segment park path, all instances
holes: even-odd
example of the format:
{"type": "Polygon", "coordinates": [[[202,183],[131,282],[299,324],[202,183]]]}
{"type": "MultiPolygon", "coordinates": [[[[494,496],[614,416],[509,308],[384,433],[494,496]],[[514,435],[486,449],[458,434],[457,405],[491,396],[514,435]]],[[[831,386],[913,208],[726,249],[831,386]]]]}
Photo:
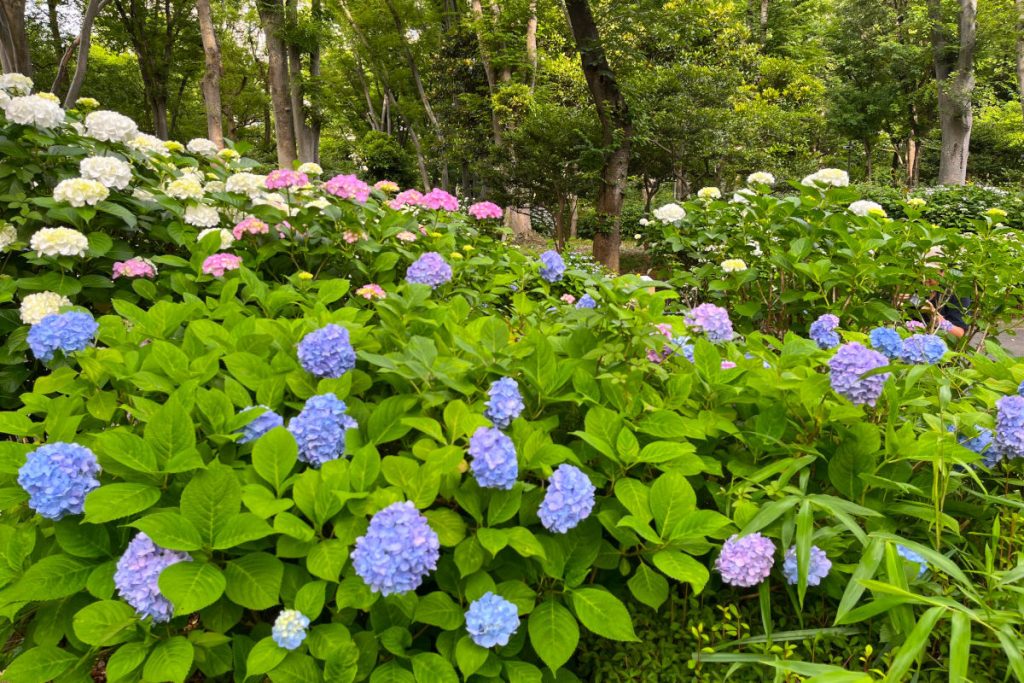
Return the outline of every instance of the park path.
{"type": "Polygon", "coordinates": [[[1019,328],[1015,330],[1016,335],[1004,334],[999,336],[999,341],[1010,354],[1017,356],[1024,356],[1024,328],[1019,328]]]}

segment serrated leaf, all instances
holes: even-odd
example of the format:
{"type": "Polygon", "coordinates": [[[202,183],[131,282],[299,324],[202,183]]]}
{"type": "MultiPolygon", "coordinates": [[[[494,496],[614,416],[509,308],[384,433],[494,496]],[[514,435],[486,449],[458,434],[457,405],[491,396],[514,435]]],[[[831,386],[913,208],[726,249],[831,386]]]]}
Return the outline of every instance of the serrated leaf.
{"type": "Polygon", "coordinates": [[[177,562],[166,568],[159,576],[158,583],[161,593],[173,603],[175,615],[183,615],[197,611],[215,602],[223,594],[226,584],[226,578],[216,566],[203,562],[177,562]]]}
{"type": "Polygon", "coordinates": [[[581,623],[594,633],[609,639],[627,642],[635,642],[639,641],[635,634],[630,616],[624,604],[609,592],[595,588],[579,588],[571,591],[572,604],[581,623]]]}
{"type": "Polygon", "coordinates": [[[100,524],[132,515],[153,506],[161,497],[161,492],[156,487],[134,483],[116,483],[102,486],[90,492],[86,497],[84,505],[85,521],[94,524],[100,524]]]}
{"type": "Polygon", "coordinates": [[[531,644],[539,657],[554,673],[567,662],[575,652],[579,641],[579,630],[576,620],[564,606],[551,599],[537,606],[530,615],[528,621],[528,632],[531,644]]]}

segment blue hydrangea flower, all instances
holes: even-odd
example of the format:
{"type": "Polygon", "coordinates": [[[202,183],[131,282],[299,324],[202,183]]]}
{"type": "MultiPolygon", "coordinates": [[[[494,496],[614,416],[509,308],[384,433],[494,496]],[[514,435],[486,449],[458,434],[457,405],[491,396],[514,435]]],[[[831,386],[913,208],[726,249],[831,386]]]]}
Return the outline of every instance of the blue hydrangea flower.
{"type": "MultiPolygon", "coordinates": [[[[995,466],[1001,459],[1001,455],[993,442],[995,437],[992,431],[986,428],[978,428],[978,435],[972,438],[963,436],[959,437],[958,441],[960,445],[976,453],[983,455],[983,463],[986,467],[991,468],[995,466]]],[[[952,425],[948,427],[949,432],[955,431],[952,425]]]]}
{"type": "Polygon", "coordinates": [[[1018,387],[1018,394],[1023,395],[1024,395],[1024,381],[1022,381],[1018,387]]]}
{"type": "Polygon", "coordinates": [[[500,596],[488,591],[481,597],[473,602],[465,614],[466,628],[472,640],[480,647],[489,648],[499,645],[504,646],[519,627],[520,622],[516,605],[500,596]]]}
{"type": "Polygon", "coordinates": [[[550,531],[565,533],[576,526],[588,517],[594,505],[595,488],[585,473],[573,465],[562,464],[551,474],[548,487],[538,513],[543,526],[550,531]]]}
{"type": "Polygon", "coordinates": [[[406,274],[406,280],[410,283],[425,284],[435,288],[451,280],[453,274],[452,269],[439,253],[433,252],[426,252],[408,267],[406,274]]]}
{"type": "Polygon", "coordinates": [[[727,310],[713,304],[706,303],[693,308],[685,317],[686,324],[696,329],[703,331],[708,340],[714,343],[731,340],[734,335],[732,324],[727,310]]]}
{"type": "Polygon", "coordinates": [[[816,342],[821,349],[825,350],[833,348],[841,342],[839,334],[835,331],[840,323],[839,318],[833,314],[823,314],[811,324],[809,331],[809,335],[812,340],[816,342]]]}
{"type": "Polygon", "coordinates": [[[300,413],[289,422],[288,428],[298,443],[298,459],[317,468],[326,462],[338,459],[344,454],[347,430],[357,428],[358,424],[352,417],[346,414],[347,406],[331,392],[309,398],[300,413]]]}
{"type": "Polygon", "coordinates": [[[870,333],[870,341],[873,348],[881,352],[891,360],[896,360],[901,358],[903,354],[903,341],[898,332],[891,328],[881,327],[873,329],[870,333]]]}
{"type": "Polygon", "coordinates": [[[553,250],[549,250],[540,255],[540,259],[542,266],[540,269],[540,276],[549,283],[555,283],[563,279],[566,268],[564,261],[558,252],[553,250]]]}
{"type": "Polygon", "coordinates": [[[774,563],[775,544],[758,532],[741,537],[733,535],[725,542],[715,565],[726,584],[742,587],[750,587],[759,584],[769,576],[774,563]]]}
{"type": "Polygon", "coordinates": [[[306,630],[310,623],[310,619],[298,611],[285,609],[280,612],[274,623],[272,630],[272,637],[275,643],[280,647],[287,650],[296,650],[306,638],[306,630]]]}
{"type": "Polygon", "coordinates": [[[597,303],[595,299],[589,294],[584,294],[577,302],[575,306],[578,309],[597,309],[597,303]]]}
{"type": "Polygon", "coordinates": [[[835,391],[855,404],[865,404],[874,406],[891,374],[885,373],[864,377],[864,374],[874,369],[888,365],[887,358],[880,353],[870,350],[855,341],[841,346],[829,361],[831,386],[835,391]]]}
{"type": "MultiPolygon", "coordinates": [[[[810,550],[810,558],[807,576],[807,586],[818,586],[823,579],[829,574],[832,564],[825,552],[816,546],[812,546],[810,550]]],[[[796,552],[796,546],[792,546],[785,552],[783,567],[783,572],[789,584],[794,585],[798,583],[798,562],[796,552]]]]}
{"type": "MultiPolygon", "coordinates": [[[[274,428],[284,426],[284,421],[282,416],[266,407],[261,405],[259,408],[263,408],[264,412],[237,431],[243,435],[238,439],[238,443],[245,444],[256,440],[274,428]]],[[[251,411],[255,409],[254,407],[244,409],[243,413],[251,411]]]]}
{"type": "Polygon", "coordinates": [[[366,534],[358,538],[351,557],[355,571],[372,590],[385,596],[395,593],[403,593],[418,588],[426,576],[435,569],[439,556],[439,540],[437,535],[429,526],[426,517],[419,513],[412,502],[396,502],[378,512],[372,517],[366,534]]]}
{"type": "Polygon", "coordinates": [[[918,578],[922,577],[928,571],[928,564],[924,557],[912,550],[902,545],[897,545],[897,553],[906,560],[919,565],[918,578]]]}
{"type": "Polygon", "coordinates": [[[351,344],[348,330],[338,325],[329,324],[320,329],[305,335],[298,345],[298,358],[303,368],[315,376],[322,378],[339,378],[355,367],[356,359],[355,352],[351,344]]]}
{"type": "Polygon", "coordinates": [[[524,403],[516,380],[509,377],[504,377],[491,384],[488,393],[489,397],[484,414],[498,429],[505,429],[511,424],[512,420],[518,417],[524,409],[524,403]]]}
{"type": "Polygon", "coordinates": [[[26,340],[34,356],[44,362],[50,361],[58,350],[68,354],[84,350],[90,345],[98,329],[98,324],[89,313],[78,311],[47,315],[39,322],[31,326],[26,340]]]}
{"type": "Polygon", "coordinates": [[[904,340],[901,359],[907,362],[918,364],[928,363],[933,364],[938,364],[948,350],[946,343],[938,336],[931,334],[915,334],[904,340]]]}
{"type": "Polygon", "coordinates": [[[508,490],[513,489],[518,473],[518,466],[515,448],[512,440],[497,428],[479,427],[470,439],[469,454],[472,458],[471,467],[476,480],[481,487],[508,490]]]}
{"type": "Polygon", "coordinates": [[[167,622],[173,617],[173,605],[161,594],[158,584],[159,575],[166,567],[179,562],[193,560],[188,553],[168,550],[157,546],[145,533],[140,532],[133,539],[117,563],[114,580],[119,595],[142,617],[152,617],[154,623],[167,622]]]}
{"type": "Polygon", "coordinates": [[[995,447],[1002,456],[1010,459],[1024,457],[1024,397],[1018,395],[1004,396],[996,401],[997,410],[995,436],[995,447]]]}
{"type": "Polygon", "coordinates": [[[90,449],[74,443],[57,442],[40,447],[28,453],[26,461],[18,471],[18,483],[29,495],[29,507],[47,519],[58,520],[68,514],[79,514],[83,512],[85,495],[100,486],[97,476],[101,470],[96,457],[90,449]]]}

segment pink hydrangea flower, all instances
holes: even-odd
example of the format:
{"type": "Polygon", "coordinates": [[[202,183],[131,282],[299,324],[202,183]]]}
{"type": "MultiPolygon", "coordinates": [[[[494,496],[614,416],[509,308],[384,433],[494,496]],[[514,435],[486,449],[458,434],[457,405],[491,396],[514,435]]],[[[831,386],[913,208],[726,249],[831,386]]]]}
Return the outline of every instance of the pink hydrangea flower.
{"type": "Polygon", "coordinates": [[[672,338],[673,334],[672,328],[670,324],[666,323],[662,323],[654,325],[659,333],[660,333],[667,338],[672,338]]]}
{"type": "Polygon", "coordinates": [[[444,210],[452,212],[457,211],[459,207],[459,203],[457,198],[445,191],[434,187],[429,193],[422,197],[421,204],[425,208],[433,210],[444,210]]]}
{"type": "Polygon", "coordinates": [[[374,184],[374,188],[383,192],[397,192],[399,189],[399,185],[393,181],[387,180],[381,180],[374,184]]]}
{"type": "Polygon", "coordinates": [[[136,257],[125,261],[114,263],[113,268],[112,279],[116,279],[122,277],[134,278],[139,277],[153,278],[157,275],[157,270],[154,264],[147,259],[136,257]]]}
{"type": "Polygon", "coordinates": [[[247,234],[267,234],[269,231],[269,226],[264,222],[254,217],[250,216],[236,224],[232,231],[232,233],[235,239],[240,239],[247,234]]]}
{"type": "Polygon", "coordinates": [[[399,193],[389,204],[390,208],[397,210],[407,206],[422,206],[423,194],[413,188],[399,193]]]}
{"type": "Polygon", "coordinates": [[[202,273],[222,277],[228,271],[236,270],[241,266],[242,260],[239,256],[228,253],[220,252],[207,257],[202,264],[202,273]]]}
{"type": "Polygon", "coordinates": [[[405,242],[411,242],[416,240],[417,238],[415,234],[409,231],[403,231],[398,233],[395,237],[399,240],[405,242]]]}
{"type": "Polygon", "coordinates": [[[501,219],[503,216],[503,209],[499,206],[491,202],[485,201],[471,205],[468,210],[469,214],[478,220],[491,219],[501,219]]]}
{"type": "Polygon", "coordinates": [[[360,204],[365,204],[369,197],[371,189],[369,185],[354,175],[337,175],[326,182],[323,186],[323,190],[328,193],[339,198],[353,200],[360,204]]]}
{"type": "Polygon", "coordinates": [[[356,290],[356,294],[368,300],[377,299],[382,299],[386,297],[386,293],[380,285],[376,284],[368,284],[356,290]]]}
{"type": "Polygon", "coordinates": [[[560,299],[567,304],[571,304],[575,303],[576,299],[572,294],[566,293],[561,296],[560,299]]]}
{"type": "Polygon", "coordinates": [[[277,169],[269,173],[265,181],[265,185],[268,189],[273,190],[303,187],[309,184],[309,180],[306,174],[287,169],[277,169]]]}
{"type": "Polygon", "coordinates": [[[728,360],[723,360],[720,367],[723,370],[736,368],[737,367],[736,363],[728,360]]]}
{"type": "Polygon", "coordinates": [[[361,236],[359,233],[352,231],[345,231],[342,236],[344,241],[349,244],[353,244],[360,240],[361,236]]]}

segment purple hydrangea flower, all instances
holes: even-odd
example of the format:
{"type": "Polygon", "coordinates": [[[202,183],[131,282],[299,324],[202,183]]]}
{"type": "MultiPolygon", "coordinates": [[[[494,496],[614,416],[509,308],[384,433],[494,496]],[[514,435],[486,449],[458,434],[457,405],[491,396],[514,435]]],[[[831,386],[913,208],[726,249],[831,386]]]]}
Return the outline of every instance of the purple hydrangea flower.
{"type": "Polygon", "coordinates": [[[542,266],[540,269],[540,274],[543,279],[550,283],[555,283],[561,280],[564,276],[566,268],[564,261],[558,252],[553,250],[549,250],[540,255],[540,259],[542,266]]]}
{"type": "Polygon", "coordinates": [[[585,294],[576,302],[575,307],[578,309],[597,309],[597,303],[595,299],[589,294],[585,294]]]}
{"type": "Polygon", "coordinates": [[[703,331],[708,340],[715,343],[732,340],[734,334],[732,324],[727,310],[713,304],[706,303],[693,308],[685,317],[686,325],[703,331]]]}
{"type": "Polygon", "coordinates": [[[903,341],[898,332],[893,329],[884,327],[879,327],[874,329],[870,333],[870,338],[871,346],[875,349],[882,352],[887,357],[892,360],[896,360],[901,358],[903,354],[903,341]]]}
{"type": "Polygon", "coordinates": [[[948,320],[942,317],[937,324],[937,330],[948,333],[952,332],[954,325],[948,320]]]}
{"type": "Polygon", "coordinates": [[[997,413],[994,445],[1002,457],[1010,459],[1024,457],[1024,396],[1018,395],[1004,396],[996,401],[997,413]]]}
{"type": "Polygon", "coordinates": [[[511,424],[512,420],[518,417],[524,409],[524,403],[516,380],[509,377],[504,377],[491,384],[488,393],[489,397],[484,414],[498,429],[505,429],[511,424]]]}
{"type": "Polygon", "coordinates": [[[508,490],[513,489],[518,473],[518,464],[515,448],[512,440],[497,428],[479,427],[470,439],[469,454],[472,458],[471,466],[474,476],[481,487],[508,490]]]}
{"type": "Polygon", "coordinates": [[[716,567],[726,584],[742,587],[750,587],[759,584],[769,576],[774,563],[775,544],[758,532],[741,537],[733,535],[725,542],[716,563],[716,567]]]}
{"type": "MultiPolygon", "coordinates": [[[[238,439],[238,443],[245,444],[256,440],[274,428],[284,426],[284,421],[282,416],[265,406],[258,406],[265,411],[237,431],[243,435],[238,439]]],[[[254,407],[244,409],[243,413],[257,409],[254,407]]]]}
{"type": "Polygon", "coordinates": [[[39,447],[28,453],[26,461],[18,471],[18,483],[29,495],[29,507],[45,518],[57,520],[68,514],[82,514],[86,495],[100,485],[97,476],[101,470],[93,451],[76,443],[56,442],[39,447]]]}
{"type": "Polygon", "coordinates": [[[298,611],[285,609],[281,611],[275,621],[272,630],[272,637],[275,643],[280,647],[287,650],[296,650],[306,638],[306,630],[310,623],[310,619],[298,611]]]}
{"type": "Polygon", "coordinates": [[[31,326],[27,338],[27,342],[35,357],[44,362],[50,361],[58,350],[68,354],[86,349],[92,341],[98,329],[98,325],[90,313],[78,311],[47,315],[38,323],[31,326]]]}
{"type": "Polygon", "coordinates": [[[907,330],[913,331],[922,330],[926,329],[926,325],[922,321],[912,320],[907,322],[906,322],[905,326],[907,330]]]}
{"type": "Polygon", "coordinates": [[[1024,381],[1023,381],[1019,384],[1018,389],[1018,394],[1024,396],[1024,381]]]}
{"type": "Polygon", "coordinates": [[[919,565],[918,578],[922,577],[928,571],[928,564],[924,557],[918,553],[902,545],[897,545],[897,553],[906,560],[919,565]]]}
{"type": "Polygon", "coordinates": [[[339,378],[355,367],[356,359],[355,352],[351,344],[348,330],[338,325],[330,324],[304,336],[298,345],[298,358],[303,368],[315,376],[322,378],[339,378]]]}
{"type": "Polygon", "coordinates": [[[489,648],[498,645],[505,646],[519,627],[520,622],[516,605],[502,597],[489,591],[472,603],[465,614],[466,628],[472,640],[480,647],[489,648]]]}
{"type": "Polygon", "coordinates": [[[298,444],[298,459],[317,468],[326,462],[340,458],[344,454],[347,430],[357,428],[358,424],[352,417],[346,414],[347,406],[331,392],[309,398],[300,413],[290,421],[288,428],[298,444]]]}
{"type": "Polygon", "coordinates": [[[825,350],[833,348],[840,344],[840,337],[836,330],[840,322],[838,317],[833,314],[823,314],[811,324],[809,331],[809,335],[812,340],[816,342],[821,349],[825,350]]]}
{"type": "MultiPolygon", "coordinates": [[[[958,439],[960,445],[976,453],[983,455],[983,463],[986,467],[991,468],[995,466],[1001,459],[1001,455],[998,449],[993,443],[995,437],[992,431],[986,428],[977,428],[977,436],[970,438],[961,435],[958,439]]],[[[954,427],[951,424],[948,428],[949,431],[954,431],[954,427]]]]}
{"type": "MultiPolygon", "coordinates": [[[[816,546],[812,546],[810,550],[810,558],[807,575],[807,586],[818,586],[823,579],[829,574],[832,564],[826,553],[816,546]]],[[[783,572],[789,584],[794,585],[798,583],[798,562],[796,552],[796,546],[792,546],[785,552],[783,567],[783,572]]]]}
{"type": "Polygon", "coordinates": [[[453,270],[437,252],[426,252],[408,267],[406,274],[406,280],[410,283],[425,284],[435,288],[452,280],[453,270]]]}
{"type": "Polygon", "coordinates": [[[903,347],[901,359],[907,362],[918,364],[928,363],[933,364],[938,364],[948,350],[946,343],[939,337],[932,334],[915,334],[903,341],[903,347]]]}
{"type": "Polygon", "coordinates": [[[870,350],[855,341],[841,346],[829,361],[831,386],[835,391],[855,404],[865,404],[874,406],[891,374],[884,373],[863,377],[866,372],[889,365],[886,357],[880,353],[870,350]]]}
{"type": "Polygon", "coordinates": [[[594,505],[595,488],[586,474],[573,465],[562,464],[551,475],[548,488],[538,512],[541,522],[546,529],[559,533],[566,533],[588,517],[594,505]]]}
{"type": "Polygon", "coordinates": [[[403,593],[418,588],[426,576],[435,569],[439,556],[439,540],[437,535],[430,527],[425,516],[419,513],[412,502],[396,502],[381,510],[372,517],[366,534],[358,538],[351,557],[356,572],[372,590],[385,596],[395,593],[403,593]]]}
{"type": "Polygon", "coordinates": [[[173,605],[160,592],[157,580],[164,569],[175,563],[193,560],[188,553],[168,550],[157,546],[144,532],[139,532],[130,543],[117,563],[114,580],[119,595],[142,617],[152,616],[154,623],[167,622],[173,617],[173,605]]]}

